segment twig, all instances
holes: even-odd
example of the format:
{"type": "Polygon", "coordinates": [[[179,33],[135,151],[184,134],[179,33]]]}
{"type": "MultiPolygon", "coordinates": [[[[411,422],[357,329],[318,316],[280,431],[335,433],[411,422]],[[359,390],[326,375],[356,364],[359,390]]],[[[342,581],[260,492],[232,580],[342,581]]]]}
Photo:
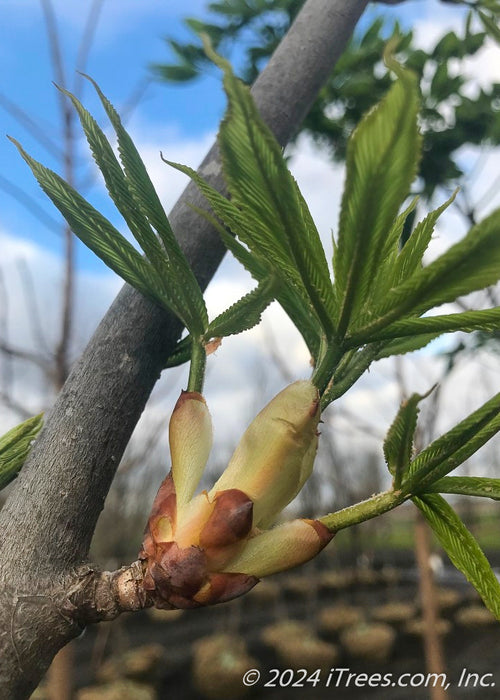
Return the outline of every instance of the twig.
{"type": "Polygon", "coordinates": [[[46,133],[50,130],[33,119],[20,107],[4,95],[0,93],[0,106],[16,120],[20,124],[50,153],[58,159],[62,157],[62,150],[46,133]]]}
{"type": "Polygon", "coordinates": [[[4,392],[0,390],[0,402],[7,408],[19,415],[23,420],[27,419],[33,415],[33,412],[28,410],[25,406],[13,399],[11,395],[4,392]]]}
{"type": "Polygon", "coordinates": [[[11,182],[0,174],[0,189],[6,193],[21,204],[37,219],[37,223],[43,224],[53,233],[60,235],[61,224],[48,214],[44,210],[31,195],[29,195],[22,189],[11,182]]]}
{"type": "Polygon", "coordinates": [[[88,13],[85,26],[80,43],[76,60],[75,67],[77,72],[74,85],[74,92],[75,96],[79,97],[81,93],[83,85],[83,79],[81,73],[85,72],[88,60],[99,22],[101,12],[106,0],[94,0],[88,13]]]}
{"type": "Polygon", "coordinates": [[[29,267],[24,259],[20,259],[16,264],[21,283],[25,303],[30,321],[30,328],[37,347],[42,350],[48,355],[52,354],[42,327],[37,301],[37,297],[34,282],[29,267]]]}
{"type": "Polygon", "coordinates": [[[28,362],[35,365],[46,372],[50,370],[50,365],[46,360],[35,353],[12,346],[7,341],[0,340],[0,353],[8,358],[17,359],[28,362]]]}

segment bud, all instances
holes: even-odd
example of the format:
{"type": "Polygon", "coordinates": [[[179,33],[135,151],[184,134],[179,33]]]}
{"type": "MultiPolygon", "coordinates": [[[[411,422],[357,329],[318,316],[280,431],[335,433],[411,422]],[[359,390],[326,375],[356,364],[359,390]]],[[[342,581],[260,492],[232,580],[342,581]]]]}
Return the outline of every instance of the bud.
{"type": "Polygon", "coordinates": [[[207,461],[212,443],[211,419],[204,398],[196,392],[182,392],[174,410],[170,424],[170,446],[172,470],[160,487],[151,512],[140,557],[145,562],[144,588],[151,593],[157,607],[170,608],[174,607],[187,608],[223,602],[246,592],[258,582],[259,578],[294,566],[315,556],[332,537],[324,525],[315,520],[296,520],[273,529],[262,532],[301,489],[312,469],[318,443],[319,399],[318,391],[311,382],[301,381],[293,384],[282,391],[261,411],[244,434],[226,470],[210,491],[194,495],[207,461]]]}
{"type": "Polygon", "coordinates": [[[213,439],[211,418],[203,396],[197,392],[187,392],[183,391],[175,406],[169,425],[169,439],[173,477],[178,504],[185,504],[191,499],[198,485],[210,453],[213,439]]]}
{"type": "Polygon", "coordinates": [[[211,490],[210,495],[229,488],[237,488],[245,492],[254,502],[254,527],[268,527],[281,511],[299,492],[312,471],[318,443],[317,427],[320,415],[319,394],[317,389],[310,381],[298,381],[285,388],[260,412],[245,432],[225,471],[211,490]]]}
{"type": "Polygon", "coordinates": [[[264,532],[249,540],[242,552],[225,566],[224,571],[231,572],[247,573],[251,571],[253,575],[259,578],[291,568],[308,561],[319,553],[331,540],[333,536],[321,522],[316,520],[297,519],[264,532]]]}

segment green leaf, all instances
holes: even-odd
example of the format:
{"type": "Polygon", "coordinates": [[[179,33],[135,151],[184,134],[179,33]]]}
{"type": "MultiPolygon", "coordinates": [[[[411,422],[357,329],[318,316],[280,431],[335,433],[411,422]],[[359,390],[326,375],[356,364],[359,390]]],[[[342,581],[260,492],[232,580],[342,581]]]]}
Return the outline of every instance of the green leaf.
{"type": "Polygon", "coordinates": [[[169,289],[177,305],[181,306],[179,315],[192,334],[201,336],[207,328],[208,317],[202,292],[172,230],[166,214],[141,158],[131,138],[124,128],[117,112],[104,95],[95,81],[86,76],[93,85],[112,124],[118,139],[118,150],[133,201],[145,218],[157,232],[165,248],[167,265],[165,272],[168,276],[169,289]]]}
{"type": "Polygon", "coordinates": [[[448,91],[450,83],[450,77],[448,71],[448,62],[445,60],[438,63],[437,67],[431,82],[430,91],[431,96],[437,101],[442,101],[448,97],[449,93],[448,91]]]}
{"type": "Polygon", "coordinates": [[[71,100],[79,116],[80,121],[95,161],[103,176],[108,191],[113,201],[125,220],[129,228],[149,260],[155,267],[160,274],[164,271],[165,254],[158,240],[147,219],[134,203],[132,192],[126,177],[106,137],[91,114],[85,109],[77,98],[68,91],[61,87],[57,88],[71,100]]]}
{"type": "Polygon", "coordinates": [[[426,492],[434,492],[479,497],[486,497],[495,500],[500,500],[500,479],[496,478],[480,477],[468,477],[458,476],[456,477],[444,477],[426,488],[426,492]]]}
{"type": "Polygon", "coordinates": [[[401,403],[399,410],[388,432],[384,442],[384,454],[387,465],[390,472],[393,476],[393,484],[395,489],[399,489],[401,484],[402,478],[407,471],[412,457],[414,436],[417,424],[417,419],[419,411],[419,403],[428,396],[432,389],[424,395],[415,393],[401,403]]]}
{"type": "Polygon", "coordinates": [[[498,43],[500,43],[500,29],[495,21],[491,16],[480,10],[478,12],[487,33],[498,43]]]}
{"type": "Polygon", "coordinates": [[[448,503],[439,494],[427,494],[412,499],[426,519],[454,566],[461,571],[478,592],[487,608],[500,620],[500,585],[485,555],[477,542],[448,503]]]}
{"type": "Polygon", "coordinates": [[[454,31],[449,31],[439,40],[432,52],[432,57],[435,58],[438,63],[445,62],[453,58],[462,57],[463,53],[462,43],[454,31]]]}
{"type": "Polygon", "coordinates": [[[261,283],[258,287],[242,297],[241,299],[232,305],[210,323],[207,331],[206,338],[225,337],[229,335],[238,334],[253,327],[260,323],[262,313],[274,299],[274,282],[272,279],[261,283]]]}
{"type": "MultiPolygon", "coordinates": [[[[382,298],[385,293],[395,284],[395,270],[398,258],[398,249],[401,245],[403,235],[409,216],[414,215],[415,210],[419,197],[415,197],[411,202],[408,207],[399,214],[395,220],[387,236],[387,241],[390,248],[385,264],[381,266],[372,283],[372,298],[382,298]]],[[[357,320],[353,319],[353,325],[357,325],[357,320]]],[[[360,319],[364,315],[360,313],[360,319]]]]}
{"type": "Polygon", "coordinates": [[[398,338],[383,343],[382,348],[377,355],[375,359],[378,360],[388,357],[409,353],[419,350],[426,346],[440,335],[439,333],[432,333],[430,334],[423,334],[410,337],[398,338]]]}
{"type": "Polygon", "coordinates": [[[199,70],[195,67],[183,64],[179,65],[159,65],[155,64],[153,67],[154,72],[160,77],[167,81],[178,82],[186,82],[191,80],[199,75],[199,70]]]}
{"type": "Polygon", "coordinates": [[[399,76],[383,100],[364,117],[349,140],[346,162],[346,183],[341,206],[337,249],[334,261],[334,271],[337,297],[341,308],[338,326],[339,335],[344,335],[358,312],[364,308],[373,306],[374,301],[371,297],[371,285],[376,275],[386,269],[386,261],[398,243],[387,235],[409,190],[416,173],[420,150],[420,138],[417,125],[419,98],[416,76],[389,59],[390,66],[399,76]]]}
{"type": "Polygon", "coordinates": [[[375,320],[363,328],[363,333],[368,333],[370,338],[373,332],[408,314],[420,315],[432,307],[453,301],[458,297],[495,284],[500,277],[500,210],[496,210],[480,223],[473,227],[465,237],[432,263],[415,273],[407,280],[386,294],[384,301],[373,309],[372,316],[375,320]]]}
{"type": "Polygon", "coordinates": [[[361,329],[347,339],[347,345],[357,346],[363,342],[397,339],[409,337],[410,341],[414,340],[418,345],[420,336],[437,337],[442,334],[459,331],[464,332],[484,331],[493,332],[500,330],[500,306],[489,309],[461,312],[452,314],[429,316],[421,318],[410,318],[397,321],[382,329],[369,333],[365,329],[361,329]]]}
{"type": "Polygon", "coordinates": [[[212,51],[206,43],[207,54],[224,71],[224,85],[228,100],[228,110],[220,128],[219,139],[224,175],[232,200],[243,212],[247,229],[244,243],[264,256],[269,252],[273,255],[273,262],[278,268],[285,264],[291,277],[290,282],[296,286],[315,311],[326,334],[331,336],[333,331],[332,319],[335,312],[335,298],[326,259],[320,238],[307,206],[293,178],[288,170],[279,145],[257,110],[248,88],[234,76],[230,64],[212,51]]]}
{"type": "Polygon", "coordinates": [[[9,483],[16,478],[31,449],[32,442],[35,438],[43,425],[43,414],[40,414],[27,420],[9,431],[0,438],[0,491],[9,483]]]}
{"type": "MultiPolygon", "coordinates": [[[[189,176],[196,184],[210,205],[214,213],[233,234],[232,236],[220,226],[210,213],[196,207],[192,207],[195,211],[216,226],[228,248],[232,250],[229,237],[234,240],[233,236],[236,236],[247,245],[246,233],[247,229],[245,219],[239,207],[225,197],[213,187],[204,180],[196,171],[188,166],[170,161],[162,157],[162,160],[168,165],[181,172],[189,176]]],[[[262,256],[258,254],[254,256],[249,250],[236,241],[236,248],[239,250],[245,250],[248,256],[247,261],[251,268],[252,266],[250,260],[253,258],[265,260],[270,260],[266,255],[262,256]]],[[[266,251],[270,256],[272,251],[266,251]]],[[[246,264],[245,268],[250,269],[246,264]]]]}
{"type": "Polygon", "coordinates": [[[442,436],[434,441],[410,463],[409,476],[403,484],[403,490],[408,493],[424,490],[431,484],[456,468],[472,455],[500,430],[500,392],[482,406],[442,436]]]}
{"type": "Polygon", "coordinates": [[[347,354],[349,359],[346,363],[340,362],[329,388],[325,392],[322,398],[322,408],[323,410],[331,403],[347,392],[370,366],[373,361],[377,359],[383,345],[382,343],[373,343],[362,348],[351,355],[352,351],[347,354]]]}
{"type": "Polygon", "coordinates": [[[192,352],[192,337],[189,335],[178,342],[174,350],[169,356],[164,366],[164,369],[175,367],[186,363],[191,360],[192,352]]]}
{"type": "Polygon", "coordinates": [[[73,232],[116,273],[146,296],[163,305],[165,301],[158,292],[162,287],[161,280],[154,269],[117,230],[116,228],[58,175],[29,156],[17,141],[9,137],[16,146],[31,169],[40,186],[65,218],[73,232]]]}
{"type": "Polygon", "coordinates": [[[186,174],[195,182],[209,203],[217,217],[222,221],[223,225],[207,211],[194,207],[192,208],[209,221],[218,231],[226,246],[259,283],[274,275],[276,283],[275,297],[302,335],[313,358],[317,358],[319,347],[321,331],[316,315],[311,313],[310,306],[295,285],[289,283],[294,271],[276,263],[271,250],[265,254],[261,251],[249,250],[246,221],[240,209],[211,186],[194,170],[186,166],[165,160],[166,163],[186,174]],[[227,228],[231,230],[232,234],[228,232],[227,228]],[[238,236],[239,241],[233,236],[238,236]]]}
{"type": "Polygon", "coordinates": [[[403,282],[422,267],[422,262],[424,254],[430,242],[437,221],[441,215],[450,205],[454,201],[459,189],[457,189],[450,198],[439,207],[430,213],[420,222],[416,226],[409,239],[403,247],[396,259],[394,274],[394,284],[398,285],[403,282]]]}

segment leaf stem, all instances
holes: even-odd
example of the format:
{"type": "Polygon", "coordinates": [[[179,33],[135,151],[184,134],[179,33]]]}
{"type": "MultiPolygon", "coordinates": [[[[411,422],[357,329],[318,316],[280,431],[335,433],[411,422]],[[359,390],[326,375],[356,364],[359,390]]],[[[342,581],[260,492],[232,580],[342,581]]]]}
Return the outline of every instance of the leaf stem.
{"type": "Polygon", "coordinates": [[[343,349],[337,345],[329,342],[325,336],[322,335],[319,353],[319,359],[312,376],[311,380],[318,389],[322,396],[327,390],[332,377],[344,353],[343,349]]]}
{"type": "Polygon", "coordinates": [[[342,367],[342,373],[337,372],[330,386],[328,386],[322,397],[321,404],[323,410],[331,403],[345,393],[359,378],[368,368],[375,359],[383,346],[383,342],[378,342],[367,346],[354,355],[351,356],[351,360],[342,367]]]}
{"type": "Polygon", "coordinates": [[[197,392],[202,393],[204,381],[206,365],[206,353],[205,348],[200,339],[193,339],[188,384],[187,391],[192,392],[197,392]]]}
{"type": "Polygon", "coordinates": [[[319,518],[319,521],[323,523],[330,531],[334,533],[378,516],[395,508],[410,498],[410,494],[404,495],[398,490],[389,490],[375,495],[370,498],[338,511],[319,518]]]}

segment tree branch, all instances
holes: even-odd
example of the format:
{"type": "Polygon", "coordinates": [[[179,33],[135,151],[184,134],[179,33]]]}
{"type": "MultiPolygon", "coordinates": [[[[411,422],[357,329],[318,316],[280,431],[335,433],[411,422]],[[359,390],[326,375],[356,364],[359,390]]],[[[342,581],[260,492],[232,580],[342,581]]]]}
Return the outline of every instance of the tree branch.
{"type": "MultiPolygon", "coordinates": [[[[85,561],[95,525],[123,451],[166,360],[180,334],[181,324],[126,285],[107,313],[79,361],[75,365],[0,516],[0,697],[27,698],[55,652],[82,629],[65,612],[64,602],[75,584],[75,569],[85,561]]],[[[252,89],[260,110],[282,145],[294,134],[349,38],[368,0],[308,0],[288,33],[252,89]]],[[[185,204],[189,202],[204,205],[194,186],[189,185],[172,211],[170,221],[203,289],[209,283],[225,252],[216,232],[185,204]]],[[[215,146],[203,161],[200,171],[214,186],[223,187],[215,146]]]]}

